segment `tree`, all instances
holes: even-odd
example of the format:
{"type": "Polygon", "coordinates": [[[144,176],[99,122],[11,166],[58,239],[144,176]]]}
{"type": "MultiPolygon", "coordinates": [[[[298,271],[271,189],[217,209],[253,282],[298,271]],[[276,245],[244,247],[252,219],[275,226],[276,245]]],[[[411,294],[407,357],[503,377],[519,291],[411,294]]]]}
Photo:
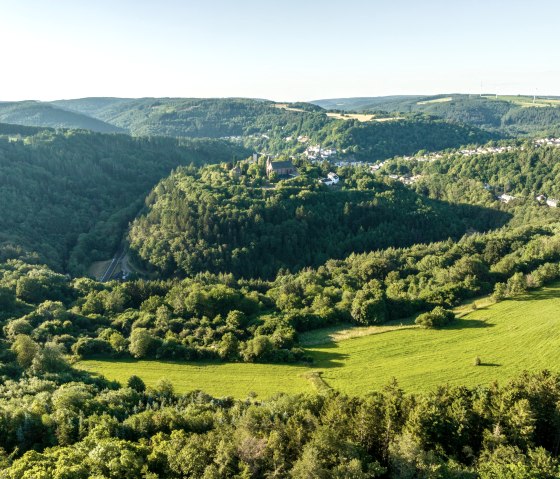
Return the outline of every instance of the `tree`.
{"type": "Polygon", "coordinates": [[[523,294],[527,291],[527,283],[525,277],[522,273],[518,272],[508,279],[507,286],[508,296],[512,297],[523,294]]]}
{"type": "Polygon", "coordinates": [[[34,373],[46,373],[60,372],[69,368],[69,365],[64,356],[63,347],[62,345],[52,342],[47,342],[38,352],[35,356],[32,363],[32,369],[34,373]]]}
{"type": "Polygon", "coordinates": [[[366,325],[383,323],[386,319],[386,307],[384,293],[378,280],[372,280],[361,290],[356,295],[352,303],[351,315],[356,323],[366,325]]]}
{"type": "Polygon", "coordinates": [[[144,382],[139,376],[133,375],[128,379],[127,384],[127,386],[132,389],[140,393],[145,391],[146,387],[144,382]]]}
{"type": "Polygon", "coordinates": [[[17,361],[20,366],[26,369],[30,367],[36,355],[39,350],[38,344],[33,341],[30,337],[26,335],[20,334],[15,339],[12,345],[11,349],[16,355],[17,361]]]}
{"type": "Polygon", "coordinates": [[[132,331],[130,338],[129,350],[133,357],[137,358],[141,358],[146,357],[156,348],[157,343],[154,337],[149,333],[147,329],[143,328],[137,328],[132,331]]]}

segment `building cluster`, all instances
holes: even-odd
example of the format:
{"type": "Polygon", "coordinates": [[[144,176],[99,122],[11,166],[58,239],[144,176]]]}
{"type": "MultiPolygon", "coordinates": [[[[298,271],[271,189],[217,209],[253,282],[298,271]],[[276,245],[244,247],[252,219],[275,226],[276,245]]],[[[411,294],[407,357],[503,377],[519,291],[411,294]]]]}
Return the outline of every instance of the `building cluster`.
{"type": "Polygon", "coordinates": [[[329,160],[337,155],[337,150],[334,148],[323,148],[319,145],[312,145],[307,148],[304,153],[308,160],[312,162],[316,162],[320,161],[329,160]]]}
{"type": "Polygon", "coordinates": [[[390,178],[394,180],[399,181],[406,185],[411,185],[416,182],[421,178],[422,178],[422,175],[414,175],[414,176],[406,174],[407,175],[402,175],[390,174],[389,177],[390,178]]]}
{"type": "Polygon", "coordinates": [[[519,148],[512,146],[500,146],[498,147],[479,147],[472,149],[464,149],[458,151],[464,156],[469,156],[487,154],[498,154],[517,150],[519,148]]]}
{"type": "Polygon", "coordinates": [[[554,208],[558,207],[559,201],[559,200],[553,198],[549,198],[545,195],[541,194],[542,195],[538,195],[535,199],[540,203],[545,204],[550,207],[554,208]]]}
{"type": "Polygon", "coordinates": [[[560,138],[543,138],[535,141],[535,144],[539,146],[553,146],[560,147],[560,138]]]}
{"type": "MultiPolygon", "coordinates": [[[[536,195],[535,199],[539,204],[546,205],[551,208],[557,208],[560,202],[559,200],[553,198],[549,198],[545,195],[541,194],[537,196],[536,195]]],[[[516,199],[515,196],[504,193],[496,198],[503,203],[507,204],[516,199]]]]}

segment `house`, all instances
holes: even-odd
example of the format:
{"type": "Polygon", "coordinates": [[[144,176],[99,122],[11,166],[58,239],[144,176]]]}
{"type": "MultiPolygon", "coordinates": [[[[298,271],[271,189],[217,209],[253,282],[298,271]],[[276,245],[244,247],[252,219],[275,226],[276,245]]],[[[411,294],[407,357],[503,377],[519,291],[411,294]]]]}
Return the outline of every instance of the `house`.
{"type": "Polygon", "coordinates": [[[338,175],[332,172],[329,172],[327,176],[332,182],[332,184],[336,184],[338,183],[340,179],[338,175]]]}
{"type": "Polygon", "coordinates": [[[328,173],[327,178],[323,178],[319,180],[319,182],[327,186],[331,186],[338,183],[340,180],[339,176],[332,172],[328,173]]]}
{"type": "Polygon", "coordinates": [[[515,197],[507,194],[503,194],[498,197],[498,198],[500,201],[507,204],[512,201],[516,199],[515,197]]]}
{"type": "Polygon", "coordinates": [[[287,176],[296,174],[297,170],[293,164],[290,160],[286,161],[273,161],[268,157],[266,168],[267,175],[269,176],[273,173],[279,176],[287,176]]]}
{"type": "Polygon", "coordinates": [[[546,201],[547,199],[547,197],[546,196],[541,194],[541,195],[536,196],[536,201],[541,202],[541,203],[546,201]]]}
{"type": "Polygon", "coordinates": [[[554,207],[554,208],[558,207],[558,200],[554,199],[548,199],[547,198],[546,203],[549,207],[554,207]]]}

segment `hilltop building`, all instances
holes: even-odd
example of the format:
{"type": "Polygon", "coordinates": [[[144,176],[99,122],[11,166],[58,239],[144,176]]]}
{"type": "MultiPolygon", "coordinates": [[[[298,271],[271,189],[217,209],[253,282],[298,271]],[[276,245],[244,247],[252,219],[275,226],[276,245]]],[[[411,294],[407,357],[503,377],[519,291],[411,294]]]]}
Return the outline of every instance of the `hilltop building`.
{"type": "Polygon", "coordinates": [[[287,176],[292,175],[297,173],[297,170],[293,164],[290,160],[284,161],[273,161],[268,157],[266,168],[267,175],[270,176],[273,172],[279,176],[287,176]]]}

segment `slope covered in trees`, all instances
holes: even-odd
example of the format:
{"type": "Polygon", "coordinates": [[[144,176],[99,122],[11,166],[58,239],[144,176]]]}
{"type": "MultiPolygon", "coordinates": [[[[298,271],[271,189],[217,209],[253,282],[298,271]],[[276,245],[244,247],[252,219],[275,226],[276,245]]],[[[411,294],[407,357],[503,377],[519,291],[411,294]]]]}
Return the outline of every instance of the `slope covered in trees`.
{"type": "MultiPolygon", "coordinates": [[[[339,323],[373,325],[411,317],[417,313],[452,308],[466,299],[493,292],[496,299],[518,296],[529,288],[537,288],[560,277],[560,229],[556,224],[544,227],[530,227],[466,236],[457,242],[448,241],[399,249],[392,248],[359,255],[353,254],[343,260],[330,260],[316,269],[306,269],[294,274],[282,273],[273,281],[236,279],[231,275],[214,275],[207,273],[184,279],[99,283],[85,278],[71,279],[44,266],[32,265],[14,259],[0,265],[0,318],[4,339],[9,342],[22,334],[31,350],[36,351],[50,343],[58,345],[64,353],[86,358],[101,355],[115,357],[262,362],[305,361],[305,353],[298,346],[298,333],[339,323]]],[[[30,360],[25,369],[33,366],[30,360]]]]}
{"type": "Polygon", "coordinates": [[[0,200],[2,211],[0,218],[0,258],[30,254],[60,270],[80,272],[89,261],[112,255],[127,224],[136,215],[144,196],[155,183],[177,166],[229,160],[242,150],[220,141],[200,141],[180,142],[169,139],[136,139],[123,135],[107,135],[77,131],[36,130],[25,127],[2,125],[0,131],[0,200]]]}
{"type": "Polygon", "coordinates": [[[334,108],[345,111],[381,111],[411,113],[419,112],[440,117],[449,121],[472,125],[491,131],[498,131],[513,135],[560,135],[560,103],[558,98],[552,98],[549,105],[546,99],[539,99],[539,103],[533,107],[531,98],[522,98],[518,101],[514,98],[505,98],[481,97],[477,95],[450,94],[425,97],[417,96],[411,96],[367,98],[353,98],[334,100],[319,100],[312,103],[327,108],[334,108]]]}
{"type": "Polygon", "coordinates": [[[502,225],[507,219],[507,214],[478,207],[460,206],[454,207],[424,198],[397,183],[390,184],[374,180],[371,174],[363,170],[346,169],[342,173],[345,181],[333,189],[322,185],[317,181],[322,171],[317,167],[302,164],[300,177],[270,185],[264,175],[264,164],[242,162],[238,173],[225,164],[198,169],[182,169],[160,183],[147,198],[148,212],[135,220],[130,232],[130,247],[137,258],[166,276],[172,274],[191,275],[200,272],[230,272],[237,276],[250,277],[274,277],[280,268],[298,269],[307,266],[317,266],[330,258],[341,258],[351,253],[459,237],[469,229],[484,230],[502,225]]]}
{"type": "Polygon", "coordinates": [[[124,132],[121,128],[90,116],[76,112],[65,110],[48,103],[32,101],[25,101],[23,102],[0,102],[0,122],[14,124],[29,126],[62,128],[85,129],[97,132],[106,133],[111,133],[124,132]]]}
{"type": "Polygon", "coordinates": [[[328,118],[325,111],[313,105],[304,103],[290,104],[276,104],[270,101],[242,99],[94,99],[72,100],[56,103],[95,117],[124,129],[134,135],[159,135],[177,137],[234,137],[257,149],[272,152],[294,153],[303,152],[309,143],[337,148],[342,156],[370,160],[388,158],[396,155],[411,154],[423,149],[435,150],[488,141],[492,136],[475,128],[462,126],[420,116],[413,116],[390,122],[365,122],[328,118]]]}
{"type": "Polygon", "coordinates": [[[421,175],[415,186],[417,190],[446,201],[461,201],[482,204],[489,204],[495,201],[495,195],[506,193],[516,196],[519,202],[526,201],[535,203],[536,197],[542,194],[550,198],[560,198],[560,148],[540,146],[528,142],[510,146],[510,151],[493,152],[469,155],[458,153],[445,154],[430,161],[418,161],[414,159],[396,159],[387,163],[384,170],[391,173],[421,175]],[[479,192],[470,194],[464,190],[476,183],[479,192]],[[493,192],[481,192],[484,186],[493,192]]]}

